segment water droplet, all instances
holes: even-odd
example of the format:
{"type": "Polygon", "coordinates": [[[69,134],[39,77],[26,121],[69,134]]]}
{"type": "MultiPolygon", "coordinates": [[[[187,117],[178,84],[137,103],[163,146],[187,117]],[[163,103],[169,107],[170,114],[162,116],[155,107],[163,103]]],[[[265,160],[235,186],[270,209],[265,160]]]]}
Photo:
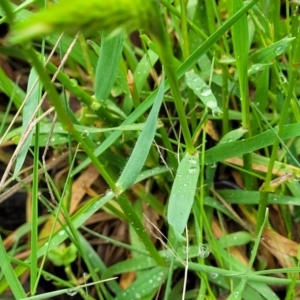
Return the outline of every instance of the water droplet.
{"type": "Polygon", "coordinates": [[[63,234],[64,236],[65,230],[60,230],[58,233],[58,235],[62,236],[63,234]]]}
{"type": "Polygon", "coordinates": [[[281,45],[281,46],[276,47],[274,51],[275,53],[275,55],[280,55],[284,52],[285,48],[285,45],[281,45]]]}
{"type": "Polygon", "coordinates": [[[98,110],[101,106],[101,104],[97,101],[93,101],[90,106],[92,110],[98,110]]]}
{"type": "Polygon", "coordinates": [[[204,244],[200,244],[199,247],[198,251],[198,255],[202,258],[204,258],[208,257],[210,252],[209,253],[209,248],[205,245],[204,244]]]}
{"type": "Polygon", "coordinates": [[[76,79],[70,79],[70,83],[72,87],[77,87],[78,85],[78,83],[76,79]]]}
{"type": "Polygon", "coordinates": [[[87,137],[89,135],[89,131],[86,129],[82,131],[81,136],[83,137],[87,137]]]}
{"type": "Polygon", "coordinates": [[[223,116],[223,112],[217,109],[213,109],[212,112],[213,117],[217,118],[221,118],[223,116]]]}
{"type": "Polygon", "coordinates": [[[193,175],[198,173],[198,169],[195,167],[190,167],[188,171],[189,173],[189,174],[193,175]]]}
{"type": "Polygon", "coordinates": [[[211,95],[212,94],[212,90],[207,86],[205,86],[201,89],[200,94],[200,95],[206,97],[211,95]]]}
{"type": "Polygon", "coordinates": [[[78,293],[78,289],[79,288],[76,287],[68,289],[66,293],[70,296],[74,296],[78,293]]]}
{"type": "Polygon", "coordinates": [[[113,191],[109,189],[110,190],[106,190],[105,195],[105,197],[111,197],[115,194],[114,193],[113,191]]]}
{"type": "Polygon", "coordinates": [[[55,142],[55,138],[53,136],[50,140],[51,143],[55,142]]]}
{"type": "Polygon", "coordinates": [[[188,158],[188,163],[191,165],[196,165],[197,163],[196,159],[191,157],[192,158],[188,158]]]}
{"type": "Polygon", "coordinates": [[[214,279],[218,277],[219,275],[216,273],[210,273],[210,275],[209,273],[210,277],[214,279]]]}

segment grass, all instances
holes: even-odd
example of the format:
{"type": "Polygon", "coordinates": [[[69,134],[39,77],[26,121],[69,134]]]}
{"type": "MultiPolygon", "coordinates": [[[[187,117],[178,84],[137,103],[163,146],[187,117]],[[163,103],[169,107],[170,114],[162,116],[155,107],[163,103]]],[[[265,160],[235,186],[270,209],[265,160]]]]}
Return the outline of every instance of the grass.
{"type": "Polygon", "coordinates": [[[20,4],[16,1],[2,0],[0,6],[0,27],[7,23],[10,29],[0,45],[4,63],[0,73],[1,103],[0,150],[1,162],[0,203],[5,201],[20,215],[14,204],[14,193],[20,191],[26,198],[26,220],[9,231],[1,222],[0,256],[1,260],[0,295],[12,294],[15,299],[67,299],[71,296],[80,299],[190,299],[298,299],[299,272],[298,235],[300,184],[299,145],[299,73],[300,49],[299,14],[297,2],[252,0],[247,2],[237,1],[176,0],[172,1],[113,0],[109,5],[103,0],[75,1],[62,0],[58,4],[29,0],[20,4]],[[13,77],[6,71],[13,66],[13,77]]]}

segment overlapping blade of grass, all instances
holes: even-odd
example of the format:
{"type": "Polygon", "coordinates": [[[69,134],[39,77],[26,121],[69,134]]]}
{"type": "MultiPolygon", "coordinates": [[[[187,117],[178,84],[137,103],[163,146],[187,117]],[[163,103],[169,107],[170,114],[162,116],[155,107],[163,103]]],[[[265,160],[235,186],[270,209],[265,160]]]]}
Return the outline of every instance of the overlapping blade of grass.
{"type": "Polygon", "coordinates": [[[168,206],[167,219],[169,224],[173,229],[177,238],[180,239],[180,237],[187,225],[187,223],[191,210],[195,195],[200,169],[199,153],[195,152],[194,156],[186,153],[179,165],[174,182],[172,188],[168,206]]]}
{"type": "MultiPolygon", "coordinates": [[[[242,125],[244,129],[248,130],[247,135],[249,138],[251,135],[250,112],[249,96],[248,79],[247,67],[249,48],[249,39],[247,15],[245,14],[231,27],[232,33],[232,37],[234,52],[235,54],[238,77],[239,88],[242,113],[242,125]]],[[[243,7],[243,0],[235,0],[233,1],[228,1],[229,10],[231,14],[233,14],[243,7]]],[[[254,179],[245,173],[245,185],[247,189],[251,189],[255,187],[254,179]]],[[[251,170],[251,157],[247,152],[244,156],[244,168],[249,171],[251,170]]]]}
{"type": "MultiPolygon", "coordinates": [[[[113,200],[117,196],[110,190],[108,190],[103,197],[98,197],[91,199],[70,218],[70,224],[71,222],[74,229],[79,227],[91,217],[96,212],[108,203],[108,202],[113,200]]],[[[58,246],[65,240],[70,237],[71,234],[68,228],[65,230],[61,230],[53,234],[50,244],[45,244],[39,247],[37,254],[38,258],[42,257],[46,252],[58,246]]],[[[153,265],[157,265],[157,261],[161,262],[161,257],[158,258],[150,246],[150,248],[146,242],[147,251],[148,250],[152,257],[153,265]]],[[[21,264],[15,269],[15,273],[19,276],[24,273],[28,266],[29,265],[23,266],[25,265],[21,264]]],[[[0,282],[0,295],[8,286],[8,282],[4,280],[0,282]]],[[[147,235],[142,224],[137,231],[143,231],[141,235],[147,235]]],[[[155,175],[151,171],[151,174],[147,173],[151,177],[155,175]]],[[[143,180],[147,178],[143,177],[140,179],[143,180]]],[[[129,201],[127,200],[128,203],[127,207],[130,205],[129,201]]],[[[141,223],[138,218],[138,222],[141,223]]],[[[30,262],[30,260],[27,261],[30,262]]]]}
{"type": "Polygon", "coordinates": [[[15,105],[15,106],[19,108],[21,106],[22,102],[26,95],[24,91],[16,84],[9,78],[7,76],[2,68],[0,68],[0,87],[3,92],[9,97],[13,97],[13,102],[15,105]]]}
{"type": "Polygon", "coordinates": [[[121,175],[116,184],[116,193],[117,195],[121,193],[125,190],[131,187],[141,170],[145,162],[147,157],[155,135],[157,119],[158,119],[158,115],[163,98],[164,92],[164,81],[163,79],[160,86],[154,103],[150,113],[148,117],[144,127],[138,139],[131,155],[121,175]]]}
{"type": "Polygon", "coordinates": [[[206,106],[212,110],[213,117],[214,116],[222,117],[222,110],[219,108],[218,103],[211,89],[201,77],[192,71],[188,72],[187,72],[185,76],[187,84],[200,99],[204,104],[206,106]]]}
{"type": "MultiPolygon", "coordinates": [[[[241,9],[230,18],[217,30],[200,46],[180,65],[176,71],[177,77],[179,79],[190,69],[191,69],[196,62],[213,46],[232,25],[248,10],[259,1],[257,0],[253,0],[241,9]]],[[[156,90],[142,102],[138,108],[129,115],[122,125],[131,124],[141,116],[152,105],[154,101],[156,96],[157,90],[156,90]]],[[[116,139],[121,136],[122,132],[116,133],[110,135],[95,151],[95,155],[98,156],[102,154],[107,148],[111,146],[116,139]]],[[[73,171],[72,175],[74,175],[88,165],[92,161],[88,158],[77,167],[73,171]]],[[[165,83],[165,92],[167,92],[170,88],[168,80],[165,83]]]]}
{"type": "MultiPolygon", "coordinates": [[[[35,70],[31,69],[28,80],[27,91],[27,95],[29,95],[23,109],[22,128],[21,136],[23,135],[28,128],[27,128],[32,117],[32,112],[34,112],[38,104],[39,100],[40,91],[40,87],[38,83],[38,76],[35,70]]],[[[13,179],[17,176],[24,163],[27,153],[31,144],[31,140],[33,135],[34,128],[33,130],[29,135],[26,141],[23,143],[22,147],[18,153],[16,161],[15,170],[14,168],[13,179]]]]}
{"type": "MultiPolygon", "coordinates": [[[[272,130],[266,130],[266,131],[246,140],[236,141],[224,143],[218,145],[206,151],[206,163],[211,164],[215,162],[222,161],[228,158],[243,155],[268,146],[273,144],[277,138],[272,130]]],[[[300,124],[295,124],[285,125],[282,134],[281,139],[284,140],[299,136],[300,124]]]]}
{"type": "Polygon", "coordinates": [[[278,56],[283,54],[290,44],[296,38],[284,38],[270,45],[255,52],[249,56],[249,60],[248,60],[250,64],[263,64],[271,62],[274,59],[278,56]]]}
{"type": "MultiPolygon", "coordinates": [[[[60,71],[57,76],[57,80],[61,82],[68,91],[69,91],[92,110],[102,119],[103,119],[108,123],[112,123],[112,124],[116,123],[114,117],[113,119],[109,113],[108,113],[106,109],[103,108],[95,98],[90,95],[81,87],[77,84],[74,85],[71,78],[65,73],[61,71],[60,71]]],[[[48,62],[46,66],[47,69],[51,74],[55,74],[58,70],[56,66],[55,66],[50,62],[48,62]]]]}
{"type": "Polygon", "coordinates": [[[160,286],[164,283],[168,269],[163,267],[156,267],[144,273],[136,280],[125,290],[118,294],[115,298],[115,300],[126,300],[139,299],[151,295],[155,295],[158,291],[160,286]]]}
{"type": "Polygon", "coordinates": [[[124,33],[121,33],[113,37],[111,37],[109,32],[103,31],[101,38],[101,48],[96,68],[95,85],[95,93],[96,99],[100,102],[105,103],[110,93],[116,78],[121,58],[122,51],[123,47],[124,33]]]}
{"type": "Polygon", "coordinates": [[[3,244],[3,241],[0,234],[0,253],[1,269],[10,287],[12,292],[14,295],[16,299],[26,298],[26,294],[16,274],[14,269],[12,268],[10,260],[5,248],[3,244]]]}
{"type": "Polygon", "coordinates": [[[43,36],[59,31],[67,31],[72,34],[84,29],[90,32],[96,31],[100,28],[109,31],[114,31],[119,33],[122,29],[126,29],[130,32],[135,29],[148,28],[152,25],[152,29],[156,30],[157,24],[151,23],[157,17],[151,10],[152,2],[145,2],[141,0],[130,1],[124,0],[114,0],[111,4],[104,1],[93,0],[82,3],[80,0],[73,1],[71,6],[69,0],[65,0],[45,11],[41,11],[35,14],[30,18],[20,23],[16,24],[14,32],[18,31],[19,33],[11,37],[11,41],[16,42],[26,42],[37,36],[43,36]],[[83,13],[89,10],[89,14],[83,13]],[[78,12],[78,7],[82,8],[78,12]],[[27,30],[29,26],[32,30],[27,30]]]}
{"type": "MultiPolygon", "coordinates": [[[[260,229],[260,230],[255,240],[255,241],[251,254],[250,260],[248,264],[248,273],[250,273],[256,256],[257,255],[258,247],[260,243],[264,228],[266,225],[268,218],[268,211],[267,209],[263,225],[260,229]]],[[[231,294],[228,298],[230,300],[236,299],[238,300],[242,299],[243,292],[246,284],[247,282],[247,276],[246,276],[242,278],[239,284],[231,294]]],[[[277,297],[273,297],[273,299],[277,299],[277,297]]]]}
{"type": "MultiPolygon", "coordinates": [[[[231,204],[238,204],[257,205],[259,202],[259,191],[252,191],[232,190],[218,190],[218,192],[226,201],[227,202],[231,204]]],[[[268,204],[280,204],[285,205],[289,204],[290,205],[299,206],[300,204],[298,198],[296,197],[286,195],[282,195],[270,194],[268,198],[268,204]]]]}

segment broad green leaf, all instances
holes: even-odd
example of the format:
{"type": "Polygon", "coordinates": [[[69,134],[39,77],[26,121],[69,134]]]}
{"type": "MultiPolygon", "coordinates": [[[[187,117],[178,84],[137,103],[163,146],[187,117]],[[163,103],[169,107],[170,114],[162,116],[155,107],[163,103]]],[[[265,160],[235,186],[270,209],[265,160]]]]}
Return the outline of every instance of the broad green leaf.
{"type": "Polygon", "coordinates": [[[195,195],[199,175],[200,165],[199,158],[199,154],[197,151],[194,155],[190,155],[186,153],[179,165],[174,182],[172,188],[168,206],[167,217],[168,222],[170,226],[174,229],[175,233],[178,238],[183,232],[187,225],[187,223],[191,210],[195,195]]]}

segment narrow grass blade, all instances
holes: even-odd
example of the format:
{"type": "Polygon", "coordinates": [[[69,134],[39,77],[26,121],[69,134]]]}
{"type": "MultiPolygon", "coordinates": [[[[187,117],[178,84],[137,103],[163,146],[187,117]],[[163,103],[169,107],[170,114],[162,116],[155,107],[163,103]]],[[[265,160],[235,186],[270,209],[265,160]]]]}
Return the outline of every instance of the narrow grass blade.
{"type": "Polygon", "coordinates": [[[214,116],[219,116],[219,118],[222,114],[222,110],[218,107],[218,103],[211,89],[201,77],[194,72],[190,71],[185,74],[186,82],[187,84],[199,98],[204,104],[206,106],[211,109],[214,116]]]}
{"type": "Polygon", "coordinates": [[[7,76],[2,68],[0,68],[0,89],[9,97],[11,97],[13,94],[13,101],[16,106],[16,107],[20,107],[22,102],[25,97],[25,94],[23,90],[9,78],[7,76]]]}
{"type": "Polygon", "coordinates": [[[118,194],[123,191],[130,187],[134,182],[141,170],[145,162],[155,135],[157,120],[164,93],[164,81],[163,79],[160,86],[154,103],[150,113],[148,117],[144,127],[139,137],[132,153],[121,175],[116,184],[116,193],[118,194]]]}
{"type": "Polygon", "coordinates": [[[175,233],[178,238],[183,232],[187,224],[191,209],[193,203],[197,185],[200,167],[199,156],[198,151],[193,155],[189,155],[187,152],[184,157],[181,161],[179,165],[175,179],[173,184],[169,201],[167,216],[168,222],[170,226],[174,229],[175,233]]]}
{"type": "MultiPolygon", "coordinates": [[[[39,86],[36,82],[38,75],[34,68],[32,68],[29,75],[27,89],[27,94],[30,93],[30,94],[24,106],[23,113],[23,119],[21,137],[25,132],[29,124],[30,119],[32,118],[32,114],[35,110],[38,104],[39,98],[39,86]]],[[[24,143],[16,158],[16,164],[13,175],[13,179],[17,176],[22,167],[26,157],[28,151],[31,144],[31,140],[33,135],[34,128],[24,143]]]]}
{"type": "MultiPolygon", "coordinates": [[[[242,15],[260,0],[254,0],[246,5],[233,16],[229,19],[218,29],[200,46],[180,65],[176,71],[178,80],[188,71],[188,70],[192,68],[195,63],[199,60],[201,56],[207,52],[222,36],[242,15]]],[[[141,103],[139,107],[130,114],[127,118],[122,124],[123,125],[132,123],[140,117],[153,103],[157,95],[157,91],[155,91],[141,103]]],[[[95,155],[98,156],[102,154],[107,148],[111,146],[114,141],[123,133],[121,132],[115,132],[108,137],[95,151],[95,155]]],[[[73,170],[72,177],[85,167],[92,161],[88,158],[77,167],[73,170]]],[[[165,92],[169,90],[169,83],[167,80],[165,83],[165,92]]]]}
{"type": "MultiPolygon", "coordinates": [[[[115,127],[103,128],[90,127],[78,125],[74,124],[74,126],[79,132],[86,133],[99,133],[103,132],[122,131],[133,131],[142,130],[146,124],[142,123],[137,123],[135,124],[127,125],[115,127]]],[[[62,144],[67,142],[67,133],[62,127],[61,123],[57,122],[54,126],[52,133],[52,137],[50,141],[50,145],[62,144]]],[[[5,137],[2,142],[5,142],[11,140],[16,143],[20,140],[20,136],[22,133],[22,127],[20,127],[10,131],[5,137]]],[[[40,138],[45,139],[49,138],[50,129],[51,129],[50,123],[42,122],[40,124],[40,128],[39,135],[40,133],[40,138]]],[[[156,122],[156,128],[160,128],[164,125],[159,121],[156,122]]],[[[41,144],[43,144],[43,140],[40,140],[41,144]]]]}
{"type": "Polygon", "coordinates": [[[10,263],[9,257],[8,257],[0,234],[0,254],[1,268],[4,275],[10,287],[13,294],[14,294],[16,300],[17,299],[26,298],[26,294],[19,280],[18,279],[16,274],[10,263]]]}
{"type": "Polygon", "coordinates": [[[265,64],[270,62],[278,56],[283,54],[284,52],[290,44],[296,38],[285,38],[265,48],[263,48],[252,54],[249,58],[249,63],[254,64],[265,64]]]}
{"type": "Polygon", "coordinates": [[[149,298],[145,296],[147,296],[153,292],[158,290],[165,280],[167,272],[167,269],[162,267],[157,267],[147,272],[146,272],[142,275],[124,291],[122,293],[118,294],[115,300],[122,300],[143,299],[147,299],[149,298]]]}
{"type": "Polygon", "coordinates": [[[101,47],[96,69],[95,84],[95,95],[98,101],[102,102],[106,101],[109,95],[115,81],[119,66],[123,47],[124,33],[122,33],[116,36],[112,37],[105,31],[103,31],[101,39],[101,47]]]}
{"type": "MultiPolygon", "coordinates": [[[[238,204],[257,205],[259,202],[260,191],[254,191],[232,190],[219,190],[218,192],[228,203],[233,204],[238,204]]],[[[298,206],[300,205],[298,197],[287,196],[287,195],[270,194],[268,198],[268,204],[289,205],[298,206]]]]}
{"type": "Polygon", "coordinates": [[[242,136],[248,131],[243,128],[242,127],[231,131],[224,135],[220,141],[220,143],[224,143],[234,141],[236,141],[242,137],[242,136]]]}
{"type": "MultiPolygon", "coordinates": [[[[256,238],[255,241],[251,254],[250,260],[248,266],[248,273],[250,273],[253,264],[257,253],[259,244],[261,240],[262,234],[268,219],[268,210],[267,208],[264,221],[256,238]]],[[[228,298],[228,300],[238,300],[242,299],[242,295],[248,278],[246,275],[245,277],[243,277],[239,284],[231,294],[228,298]]],[[[273,297],[272,300],[275,299],[277,299],[277,297],[273,297]]]]}
{"type": "MultiPolygon", "coordinates": [[[[240,156],[245,154],[250,153],[259,149],[272,145],[277,138],[272,130],[268,130],[264,132],[246,140],[236,141],[224,143],[218,145],[206,151],[206,163],[211,164],[215,162],[221,161],[231,157],[240,156]]],[[[282,140],[293,138],[299,136],[300,124],[295,124],[285,125],[282,136],[282,140]]]]}

